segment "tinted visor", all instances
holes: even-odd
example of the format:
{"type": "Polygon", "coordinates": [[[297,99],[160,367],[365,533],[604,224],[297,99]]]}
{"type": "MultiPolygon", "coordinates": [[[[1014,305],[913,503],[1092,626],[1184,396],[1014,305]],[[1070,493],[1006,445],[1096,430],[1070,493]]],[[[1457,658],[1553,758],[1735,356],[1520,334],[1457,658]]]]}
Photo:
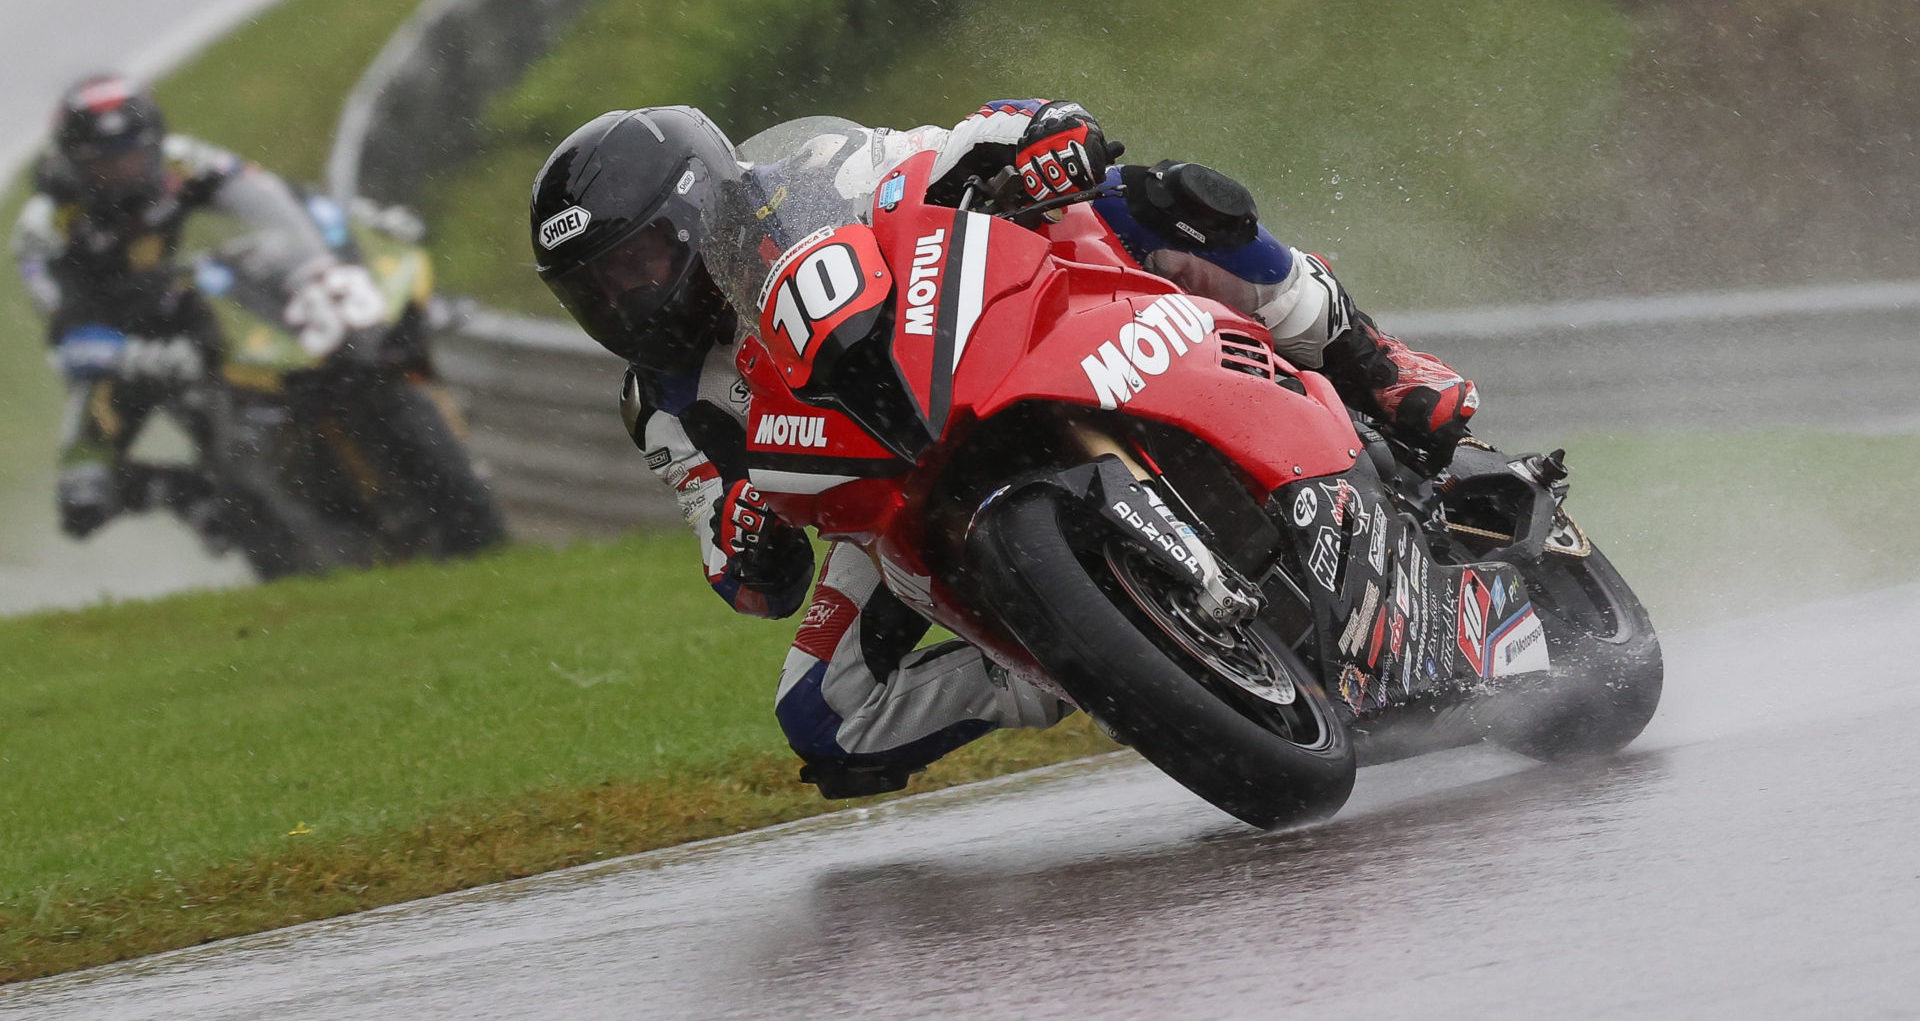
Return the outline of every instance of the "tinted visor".
{"type": "Polygon", "coordinates": [[[589,335],[611,350],[636,359],[635,347],[648,335],[647,327],[686,287],[698,260],[699,209],[680,196],[673,196],[655,216],[580,265],[545,280],[550,289],[589,335]]]}
{"type": "Polygon", "coordinates": [[[100,143],[76,148],[68,157],[84,187],[92,194],[111,198],[154,191],[159,186],[163,173],[162,155],[159,146],[141,139],[130,139],[113,143],[100,143]]]}

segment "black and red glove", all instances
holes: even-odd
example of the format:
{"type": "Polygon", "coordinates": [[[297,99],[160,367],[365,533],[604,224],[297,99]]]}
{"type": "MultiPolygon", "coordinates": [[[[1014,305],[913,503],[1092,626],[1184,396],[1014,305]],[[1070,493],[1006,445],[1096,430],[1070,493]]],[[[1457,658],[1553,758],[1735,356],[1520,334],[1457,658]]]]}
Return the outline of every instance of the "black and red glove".
{"type": "Polygon", "coordinates": [[[745,478],[733,482],[724,497],[715,503],[713,526],[716,544],[729,555],[728,565],[743,587],[754,590],[779,590],[791,586],[796,578],[811,574],[812,552],[803,530],[779,518],[767,505],[761,494],[745,478]]]}
{"type": "Polygon", "coordinates": [[[1068,101],[1050,101],[1040,107],[1017,142],[1014,163],[1028,198],[1036,202],[1094,188],[1102,182],[1113,161],[1125,148],[1118,141],[1108,142],[1096,120],[1080,104],[1068,101]]]}

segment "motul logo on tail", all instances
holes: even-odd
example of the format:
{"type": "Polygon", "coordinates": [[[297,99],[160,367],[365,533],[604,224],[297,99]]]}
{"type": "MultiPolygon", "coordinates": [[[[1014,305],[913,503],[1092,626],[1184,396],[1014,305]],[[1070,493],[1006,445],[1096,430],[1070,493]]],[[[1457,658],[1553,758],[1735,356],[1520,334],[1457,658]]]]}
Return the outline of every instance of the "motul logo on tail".
{"type": "Polygon", "coordinates": [[[754,443],[764,445],[818,448],[827,446],[824,417],[818,416],[769,415],[760,419],[754,437],[754,443]]]}
{"type": "Polygon", "coordinates": [[[919,238],[916,242],[906,293],[905,323],[902,328],[904,333],[930,336],[933,332],[941,259],[946,236],[945,229],[937,229],[930,234],[919,238]]]}
{"type": "Polygon", "coordinates": [[[1184,294],[1172,294],[1157,299],[1120,330],[1117,340],[1103,342],[1094,354],[1084,358],[1081,364],[1103,409],[1113,410],[1146,387],[1146,377],[1161,375],[1171,366],[1173,356],[1185,356],[1193,345],[1198,345],[1214,328],[1213,317],[1184,294]]]}

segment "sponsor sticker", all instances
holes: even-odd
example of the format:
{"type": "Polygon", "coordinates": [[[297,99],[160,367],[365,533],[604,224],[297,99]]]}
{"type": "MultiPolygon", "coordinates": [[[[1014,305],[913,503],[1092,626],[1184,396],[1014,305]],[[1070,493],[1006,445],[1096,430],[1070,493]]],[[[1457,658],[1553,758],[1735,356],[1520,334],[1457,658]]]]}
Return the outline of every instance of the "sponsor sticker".
{"type": "Polygon", "coordinates": [[[590,211],[581,206],[574,206],[560,212],[544,221],[539,230],[540,245],[549,250],[583,232],[592,218],[590,211]]]}
{"type": "Polygon", "coordinates": [[[652,471],[658,472],[666,468],[672,459],[669,449],[662,447],[652,449],[645,452],[644,456],[647,467],[652,471]]]}
{"type": "Polygon", "coordinates": [[[1380,595],[1377,585],[1368,580],[1362,601],[1351,615],[1338,644],[1339,651],[1348,656],[1357,657],[1367,635],[1367,626],[1374,618],[1380,595]]]}
{"type": "Polygon", "coordinates": [[[1212,315],[1183,294],[1164,295],[1136,314],[1134,321],[1123,326],[1115,339],[1103,342],[1094,352],[1083,359],[1081,365],[1103,409],[1113,410],[1147,387],[1147,380],[1167,372],[1176,356],[1185,356],[1193,347],[1202,343],[1215,327],[1212,315]]]}
{"type": "MultiPolygon", "coordinates": [[[[1383,509],[1377,509],[1372,516],[1369,561],[1375,572],[1384,574],[1386,569],[1386,536],[1387,516],[1383,509]]],[[[1356,500],[1356,509],[1359,506],[1356,500]]]]}
{"type": "Polygon", "coordinates": [[[1528,603],[1523,603],[1524,609],[1500,627],[1489,646],[1492,675],[1496,677],[1551,669],[1551,664],[1542,623],[1528,603]]]}
{"type": "Polygon", "coordinates": [[[1334,528],[1322,525],[1316,535],[1315,542],[1308,559],[1309,571],[1320,585],[1329,591],[1334,589],[1337,575],[1339,552],[1339,536],[1334,528]]]}
{"type": "Polygon", "coordinates": [[[1346,665],[1341,670],[1337,684],[1337,689],[1343,701],[1356,711],[1360,709],[1365,698],[1368,681],[1366,676],[1354,665],[1346,665]]]}
{"type": "Polygon", "coordinates": [[[1292,520],[1297,527],[1306,527],[1313,519],[1317,510],[1317,497],[1313,489],[1309,487],[1300,489],[1293,506],[1292,513],[1292,520]]]}
{"type": "MultiPolygon", "coordinates": [[[[1203,569],[1173,531],[1158,528],[1127,501],[1123,499],[1114,501],[1110,508],[1117,517],[1133,528],[1144,538],[1164,551],[1196,578],[1203,577],[1203,569]]],[[[1163,522],[1168,521],[1168,512],[1156,505],[1154,509],[1163,522]]],[[[1148,493],[1149,500],[1153,499],[1152,494],[1148,493]]]]}
{"type": "Polygon", "coordinates": [[[946,238],[946,229],[936,229],[929,234],[917,239],[905,292],[906,301],[902,331],[907,334],[930,336],[934,333],[934,323],[946,238]]]}
{"type": "Polygon", "coordinates": [[[826,420],[823,416],[773,414],[761,417],[757,424],[753,442],[758,445],[816,448],[827,447],[826,420]]]}
{"type": "Polygon", "coordinates": [[[1485,651],[1486,630],[1491,596],[1487,586],[1475,571],[1470,569],[1462,573],[1458,602],[1457,645],[1475,675],[1482,677],[1490,676],[1485,651]]]}

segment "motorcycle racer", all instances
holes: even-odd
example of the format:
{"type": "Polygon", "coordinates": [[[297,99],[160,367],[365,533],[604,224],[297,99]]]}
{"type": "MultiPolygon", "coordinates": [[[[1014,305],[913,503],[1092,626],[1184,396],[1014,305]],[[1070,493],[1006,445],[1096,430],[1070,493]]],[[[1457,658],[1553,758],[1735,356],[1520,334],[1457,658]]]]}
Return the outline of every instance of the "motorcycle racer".
{"type": "MultiPolygon", "coordinates": [[[[708,581],[739,613],[782,618],[800,609],[814,560],[805,534],[772,514],[746,477],[744,428],[750,395],[734,367],[731,347],[743,326],[714,286],[709,261],[775,257],[777,252],[737,252],[700,232],[703,205],[744,181],[763,184],[769,209],[781,200],[776,167],[742,167],[722,131],[692,107],[668,107],[604,113],[563,140],[535,179],[529,216],[537,271],[588,334],[631,364],[622,390],[622,417],[652,472],[674,490],[700,541],[708,581]]],[[[790,158],[835,169],[837,189],[850,201],[866,200],[893,166],[917,152],[936,151],[930,199],[951,203],[1012,167],[1004,182],[1037,203],[1112,183],[1127,186],[1092,203],[1142,268],[1245,312],[1269,328],[1276,349],[1294,363],[1324,370],[1348,403],[1395,427],[1416,467],[1431,474],[1444,467],[1478,403],[1473,385],[1433,357],[1412,351],[1360,313],[1321,260],[1283,245],[1260,224],[1246,189],[1206,166],[1168,161],[1149,167],[1112,165],[1122,149],[1079,104],[1033,100],[992,101],[954,128],[866,129],[817,136],[790,158]]],[[[800,777],[833,798],[899,790],[911,772],[994,728],[1050,726],[1071,710],[1051,695],[997,669],[977,650],[958,640],[916,649],[930,624],[886,589],[872,560],[845,542],[832,547],[779,678],[775,710],[790,744],[806,764],[800,777]]]]}
{"type": "MultiPolygon", "coordinates": [[[[35,192],[23,207],[12,238],[17,264],[33,302],[48,322],[48,341],[69,384],[56,497],[63,531],[79,539],[104,525],[130,500],[160,489],[169,501],[207,499],[207,483],[193,471],[140,468],[138,481],[124,458],[152,411],[193,382],[219,373],[223,342],[213,312],[201,294],[182,277],[177,261],[183,229],[192,214],[208,208],[299,243],[257,246],[257,257],[266,261],[325,248],[292,190],[280,179],[214,145],[165,131],[163,116],[151,96],[116,74],[85,78],[67,90],[55,112],[52,143],[34,166],[35,192]]],[[[215,448],[216,410],[168,403],[197,447],[215,448]]],[[[286,266],[289,275],[320,268],[286,266]]],[[[200,403],[217,398],[209,387],[200,403]]]]}

